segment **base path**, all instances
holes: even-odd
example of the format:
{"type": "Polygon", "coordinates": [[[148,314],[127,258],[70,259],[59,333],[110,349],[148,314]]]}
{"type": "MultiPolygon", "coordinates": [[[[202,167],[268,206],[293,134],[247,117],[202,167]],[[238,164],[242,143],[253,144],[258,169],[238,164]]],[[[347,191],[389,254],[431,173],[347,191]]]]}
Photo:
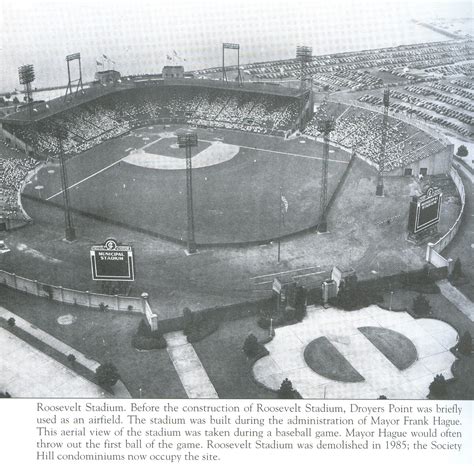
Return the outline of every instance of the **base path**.
{"type": "Polygon", "coordinates": [[[167,350],[184,388],[189,398],[218,398],[218,395],[207,374],[200,360],[193,347],[187,340],[186,336],[181,331],[164,334],[167,344],[167,350]]]}
{"type": "Polygon", "coordinates": [[[467,298],[460,290],[455,287],[446,279],[437,282],[443,296],[449,300],[453,304],[462,312],[472,321],[474,321],[474,303],[467,298]]]}

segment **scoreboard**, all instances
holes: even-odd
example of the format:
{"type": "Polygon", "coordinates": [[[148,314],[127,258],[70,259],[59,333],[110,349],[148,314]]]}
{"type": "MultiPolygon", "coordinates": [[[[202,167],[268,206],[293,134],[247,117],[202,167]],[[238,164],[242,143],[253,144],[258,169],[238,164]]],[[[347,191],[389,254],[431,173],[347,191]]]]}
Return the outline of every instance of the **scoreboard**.
{"type": "Polygon", "coordinates": [[[410,233],[415,234],[435,226],[439,222],[440,216],[441,198],[442,194],[440,190],[437,188],[430,187],[422,196],[414,197],[410,204],[408,227],[410,233]]]}
{"type": "Polygon", "coordinates": [[[90,252],[91,268],[93,280],[122,281],[134,281],[134,264],[132,247],[127,245],[119,245],[113,238],[108,238],[103,245],[95,245],[91,247],[90,252]]]}

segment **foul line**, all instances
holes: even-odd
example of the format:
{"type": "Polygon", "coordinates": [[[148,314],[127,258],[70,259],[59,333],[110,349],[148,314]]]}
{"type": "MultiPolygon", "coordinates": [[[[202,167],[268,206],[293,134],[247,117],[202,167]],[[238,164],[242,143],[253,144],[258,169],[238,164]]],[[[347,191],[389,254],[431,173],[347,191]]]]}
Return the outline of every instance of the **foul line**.
{"type": "MultiPolygon", "coordinates": [[[[72,185],[68,187],[68,191],[69,190],[75,187],[92,178],[110,168],[119,163],[123,160],[123,158],[107,166],[87,177],[72,185]]],[[[156,143],[163,139],[161,137],[157,139],[148,143],[140,148],[142,150],[156,143]]],[[[63,193],[64,190],[62,190],[45,199],[48,201],[63,193]]],[[[128,151],[129,149],[125,150],[128,151]]]]}
{"type": "MultiPolygon", "coordinates": [[[[68,187],[68,191],[69,190],[75,187],[92,178],[108,169],[121,162],[122,159],[119,160],[107,166],[96,172],[74,184],[68,187]]],[[[62,190],[45,199],[48,201],[61,194],[65,191],[63,190],[62,190]]]]}
{"type": "MultiPolygon", "coordinates": [[[[266,149],[262,149],[254,147],[240,145],[238,144],[233,144],[241,148],[250,150],[266,152],[273,153],[290,156],[305,158],[316,160],[325,160],[321,157],[317,157],[299,154],[278,151],[266,149]]],[[[328,158],[328,161],[337,163],[348,164],[350,161],[337,160],[328,158]]],[[[215,143],[217,141],[212,141],[200,139],[200,141],[211,143],[215,143]]]]}

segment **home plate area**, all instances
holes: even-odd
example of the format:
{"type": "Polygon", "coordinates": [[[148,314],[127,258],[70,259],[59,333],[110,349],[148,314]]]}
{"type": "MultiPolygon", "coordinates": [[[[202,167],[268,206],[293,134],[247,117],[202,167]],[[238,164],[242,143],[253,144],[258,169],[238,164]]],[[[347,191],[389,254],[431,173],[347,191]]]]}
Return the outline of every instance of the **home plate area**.
{"type": "Polygon", "coordinates": [[[451,367],[456,358],[449,350],[457,343],[458,333],[449,325],[436,319],[415,319],[405,312],[386,311],[374,305],[363,309],[349,312],[330,308],[310,307],[306,318],[301,323],[276,329],[274,339],[265,345],[270,354],[254,363],[253,370],[255,379],[271,389],[278,389],[285,378],[289,378],[303,398],[354,399],[375,399],[382,395],[390,399],[425,399],[435,375],[443,374],[445,378],[452,378],[451,367]]]}

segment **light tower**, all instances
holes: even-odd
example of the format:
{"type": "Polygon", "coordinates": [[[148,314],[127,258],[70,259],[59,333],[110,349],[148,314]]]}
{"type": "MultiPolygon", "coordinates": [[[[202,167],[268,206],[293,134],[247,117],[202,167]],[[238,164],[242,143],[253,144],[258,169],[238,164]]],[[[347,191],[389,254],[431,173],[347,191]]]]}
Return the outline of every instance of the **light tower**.
{"type": "Polygon", "coordinates": [[[384,90],[383,97],[383,101],[384,109],[382,130],[381,143],[381,150],[379,160],[379,164],[378,177],[376,189],[376,196],[382,197],[384,194],[384,185],[383,178],[385,166],[385,159],[386,143],[388,124],[389,97],[389,90],[388,88],[384,90]]]}
{"type": "Polygon", "coordinates": [[[23,65],[18,68],[19,80],[20,84],[24,85],[25,91],[26,100],[28,107],[28,111],[30,119],[32,118],[32,101],[33,103],[31,85],[35,78],[34,66],[31,64],[27,65],[23,65]]]}
{"type": "MultiPolygon", "coordinates": [[[[299,127],[300,131],[303,131],[305,123],[304,113],[305,111],[305,100],[308,95],[306,91],[307,85],[306,81],[308,77],[307,68],[307,64],[312,61],[312,48],[308,46],[297,46],[296,53],[297,60],[300,62],[300,88],[301,94],[299,98],[300,102],[299,109],[299,127]]],[[[309,87],[309,91],[311,94],[311,84],[309,87]]]]}
{"type": "Polygon", "coordinates": [[[296,57],[300,64],[300,89],[304,91],[306,87],[307,71],[307,64],[312,61],[312,47],[306,46],[297,46],[296,51],[296,57]]]}
{"type": "Polygon", "coordinates": [[[320,216],[317,229],[319,233],[327,232],[327,224],[326,211],[327,205],[328,183],[328,172],[329,150],[330,133],[334,130],[335,124],[334,120],[331,118],[326,117],[326,118],[318,122],[318,129],[323,135],[324,140],[323,151],[323,158],[322,169],[321,184],[320,207],[320,216]]]}
{"type": "Polygon", "coordinates": [[[77,97],[79,91],[83,92],[82,72],[81,57],[80,53],[74,53],[66,56],[67,67],[68,77],[68,82],[64,99],[66,101],[72,99],[73,95],[73,87],[75,88],[74,92],[74,96],[77,97]],[[77,62],[77,78],[72,80],[71,66],[71,62],[77,62]]]}
{"type": "Polygon", "coordinates": [[[240,45],[236,43],[222,43],[222,80],[226,82],[228,81],[227,77],[225,61],[225,50],[236,50],[237,54],[237,75],[236,80],[241,87],[243,80],[242,75],[240,67],[240,45]]]}
{"type": "Polygon", "coordinates": [[[72,213],[70,208],[69,191],[69,187],[65,162],[65,157],[63,145],[63,141],[67,136],[67,130],[61,126],[54,129],[58,140],[61,175],[61,179],[63,195],[65,223],[65,237],[67,241],[74,241],[76,237],[73,221],[72,213]]]}
{"type": "Polygon", "coordinates": [[[187,249],[189,254],[192,254],[196,252],[196,247],[194,231],[193,195],[192,182],[192,169],[191,148],[198,146],[197,134],[194,132],[184,132],[177,135],[178,145],[181,148],[185,148],[186,152],[186,177],[187,199],[187,249]]]}

